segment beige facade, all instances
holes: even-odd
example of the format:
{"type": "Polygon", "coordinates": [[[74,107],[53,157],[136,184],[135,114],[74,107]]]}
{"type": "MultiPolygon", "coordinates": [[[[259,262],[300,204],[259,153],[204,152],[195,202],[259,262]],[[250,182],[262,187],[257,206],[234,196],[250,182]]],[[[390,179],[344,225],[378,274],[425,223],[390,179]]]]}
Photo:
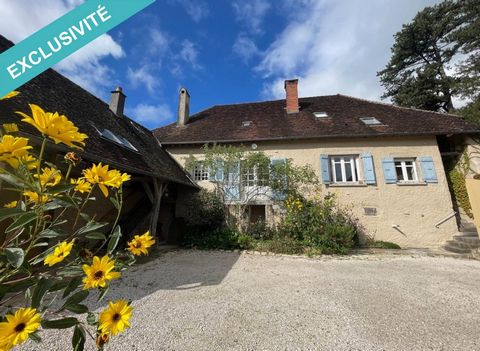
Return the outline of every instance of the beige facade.
{"type": "MultiPolygon", "coordinates": [[[[258,151],[263,151],[272,158],[288,158],[298,165],[310,165],[321,176],[320,155],[359,155],[366,153],[372,154],[376,184],[367,185],[362,183],[363,175],[363,165],[360,157],[358,167],[360,184],[350,185],[322,184],[322,193],[332,192],[337,194],[340,202],[346,206],[352,206],[352,210],[366,229],[366,232],[377,240],[383,240],[397,243],[403,247],[440,247],[457,231],[456,219],[452,215],[454,211],[442,161],[435,137],[381,137],[375,138],[287,141],[274,141],[256,142],[258,151]],[[407,158],[414,158],[419,182],[404,184],[398,183],[386,184],[381,160],[387,157],[398,159],[407,158]],[[428,183],[422,181],[422,171],[418,161],[419,157],[432,157],[438,182],[428,183]],[[449,220],[439,223],[450,216],[449,220]]],[[[183,146],[167,146],[167,150],[181,165],[185,165],[186,158],[191,154],[201,158],[201,147],[183,146]]],[[[209,181],[203,181],[198,185],[209,188],[209,181]]],[[[243,144],[249,148],[252,144],[243,144]]]]}

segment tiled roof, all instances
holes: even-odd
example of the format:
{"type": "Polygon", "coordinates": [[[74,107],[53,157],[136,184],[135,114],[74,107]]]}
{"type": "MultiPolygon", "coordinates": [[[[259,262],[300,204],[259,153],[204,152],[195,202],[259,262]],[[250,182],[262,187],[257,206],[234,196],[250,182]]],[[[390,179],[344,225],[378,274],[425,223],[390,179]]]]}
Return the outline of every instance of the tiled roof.
{"type": "Polygon", "coordinates": [[[154,130],[155,135],[163,145],[174,144],[186,144],[212,142],[231,142],[290,139],[367,137],[459,134],[480,133],[480,126],[466,121],[458,116],[400,107],[382,103],[369,101],[343,95],[333,95],[304,98],[300,98],[300,113],[287,114],[285,110],[285,100],[215,106],[194,115],[186,126],[178,126],[174,123],[154,130]],[[363,117],[376,117],[383,125],[368,126],[359,119],[363,117]],[[327,112],[328,118],[314,117],[314,112],[327,112]],[[252,121],[247,127],[243,121],[252,121]]]}
{"type": "MultiPolygon", "coordinates": [[[[109,105],[94,96],[52,69],[51,68],[17,89],[21,94],[13,98],[1,101],[0,106],[0,124],[15,122],[21,126],[22,131],[32,135],[40,134],[32,127],[19,121],[22,119],[14,111],[22,111],[30,115],[29,103],[37,104],[47,111],[52,112],[56,111],[67,116],[81,131],[89,136],[84,152],[78,152],[83,158],[96,162],[102,162],[131,173],[135,174],[152,176],[176,182],[193,185],[182,169],[160,145],[151,132],[127,117],[118,117],[109,109],[109,105]],[[138,151],[138,153],[118,145],[102,137],[97,130],[101,131],[107,129],[119,136],[126,138],[138,151]]],[[[0,35],[0,53],[11,47],[12,43],[0,35]]]]}

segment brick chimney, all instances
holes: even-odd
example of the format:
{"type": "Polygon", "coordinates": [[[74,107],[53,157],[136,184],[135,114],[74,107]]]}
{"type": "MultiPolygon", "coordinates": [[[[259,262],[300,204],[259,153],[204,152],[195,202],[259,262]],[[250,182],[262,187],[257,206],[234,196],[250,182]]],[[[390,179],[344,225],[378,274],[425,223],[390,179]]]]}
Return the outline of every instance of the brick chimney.
{"type": "Polygon", "coordinates": [[[187,124],[189,120],[189,114],[190,96],[188,92],[185,88],[181,88],[179,94],[178,116],[178,120],[177,123],[179,126],[183,126],[187,124]]]}
{"type": "Polygon", "coordinates": [[[295,79],[291,80],[285,80],[286,100],[286,110],[288,114],[294,113],[298,113],[299,111],[298,89],[298,79],[295,79]]]}
{"type": "Polygon", "coordinates": [[[114,91],[110,92],[112,93],[111,100],[109,107],[112,112],[119,117],[123,117],[124,115],[124,109],[125,105],[126,95],[123,94],[122,89],[121,87],[117,87],[114,91]]]}

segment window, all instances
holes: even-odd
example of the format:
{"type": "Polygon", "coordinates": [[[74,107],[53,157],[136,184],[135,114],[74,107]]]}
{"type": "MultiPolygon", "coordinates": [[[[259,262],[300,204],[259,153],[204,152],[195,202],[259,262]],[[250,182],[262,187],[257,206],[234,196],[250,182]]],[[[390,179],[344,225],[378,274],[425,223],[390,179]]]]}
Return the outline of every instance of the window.
{"type": "Polygon", "coordinates": [[[417,175],[415,164],[415,159],[396,159],[394,160],[396,172],[398,182],[415,182],[418,180],[417,175]]]}
{"type": "Polygon", "coordinates": [[[133,151],[138,152],[138,149],[133,146],[128,140],[120,136],[115,135],[113,132],[107,129],[102,129],[104,130],[100,133],[102,137],[121,146],[133,151]]]}
{"type": "Polygon", "coordinates": [[[331,162],[331,173],[333,183],[354,183],[359,181],[358,170],[358,156],[350,155],[352,156],[333,156],[330,158],[331,162]]]}
{"type": "Polygon", "coordinates": [[[204,164],[203,162],[197,162],[195,165],[193,172],[193,176],[195,181],[199,181],[208,180],[209,178],[209,173],[208,169],[204,164]]]}
{"type": "Polygon", "coordinates": [[[365,124],[368,125],[380,125],[382,124],[377,118],[373,117],[363,117],[359,119],[365,124]]]}
{"type": "Polygon", "coordinates": [[[315,112],[313,113],[316,118],[326,118],[330,116],[326,113],[328,112],[315,112]]]}
{"type": "Polygon", "coordinates": [[[248,167],[243,174],[243,182],[244,186],[250,187],[259,186],[266,186],[268,183],[268,176],[269,178],[268,170],[260,170],[264,167],[255,166],[253,167],[248,167]]]}

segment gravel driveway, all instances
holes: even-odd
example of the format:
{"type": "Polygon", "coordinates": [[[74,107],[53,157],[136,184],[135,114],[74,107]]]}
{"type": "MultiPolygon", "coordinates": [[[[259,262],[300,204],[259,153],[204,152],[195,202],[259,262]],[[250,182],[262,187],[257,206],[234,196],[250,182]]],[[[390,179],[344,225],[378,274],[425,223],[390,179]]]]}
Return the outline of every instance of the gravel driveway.
{"type": "MultiPolygon", "coordinates": [[[[224,252],[179,251],[165,254],[159,258],[134,268],[113,285],[109,298],[125,297],[133,300],[134,312],[131,329],[111,342],[106,350],[383,350],[480,350],[480,262],[440,257],[380,256],[367,256],[313,259],[255,255],[224,252]]],[[[45,342],[41,348],[32,343],[23,346],[21,350],[70,350],[70,336],[69,332],[41,332],[45,342]]],[[[91,342],[86,349],[95,350],[91,342]]]]}

